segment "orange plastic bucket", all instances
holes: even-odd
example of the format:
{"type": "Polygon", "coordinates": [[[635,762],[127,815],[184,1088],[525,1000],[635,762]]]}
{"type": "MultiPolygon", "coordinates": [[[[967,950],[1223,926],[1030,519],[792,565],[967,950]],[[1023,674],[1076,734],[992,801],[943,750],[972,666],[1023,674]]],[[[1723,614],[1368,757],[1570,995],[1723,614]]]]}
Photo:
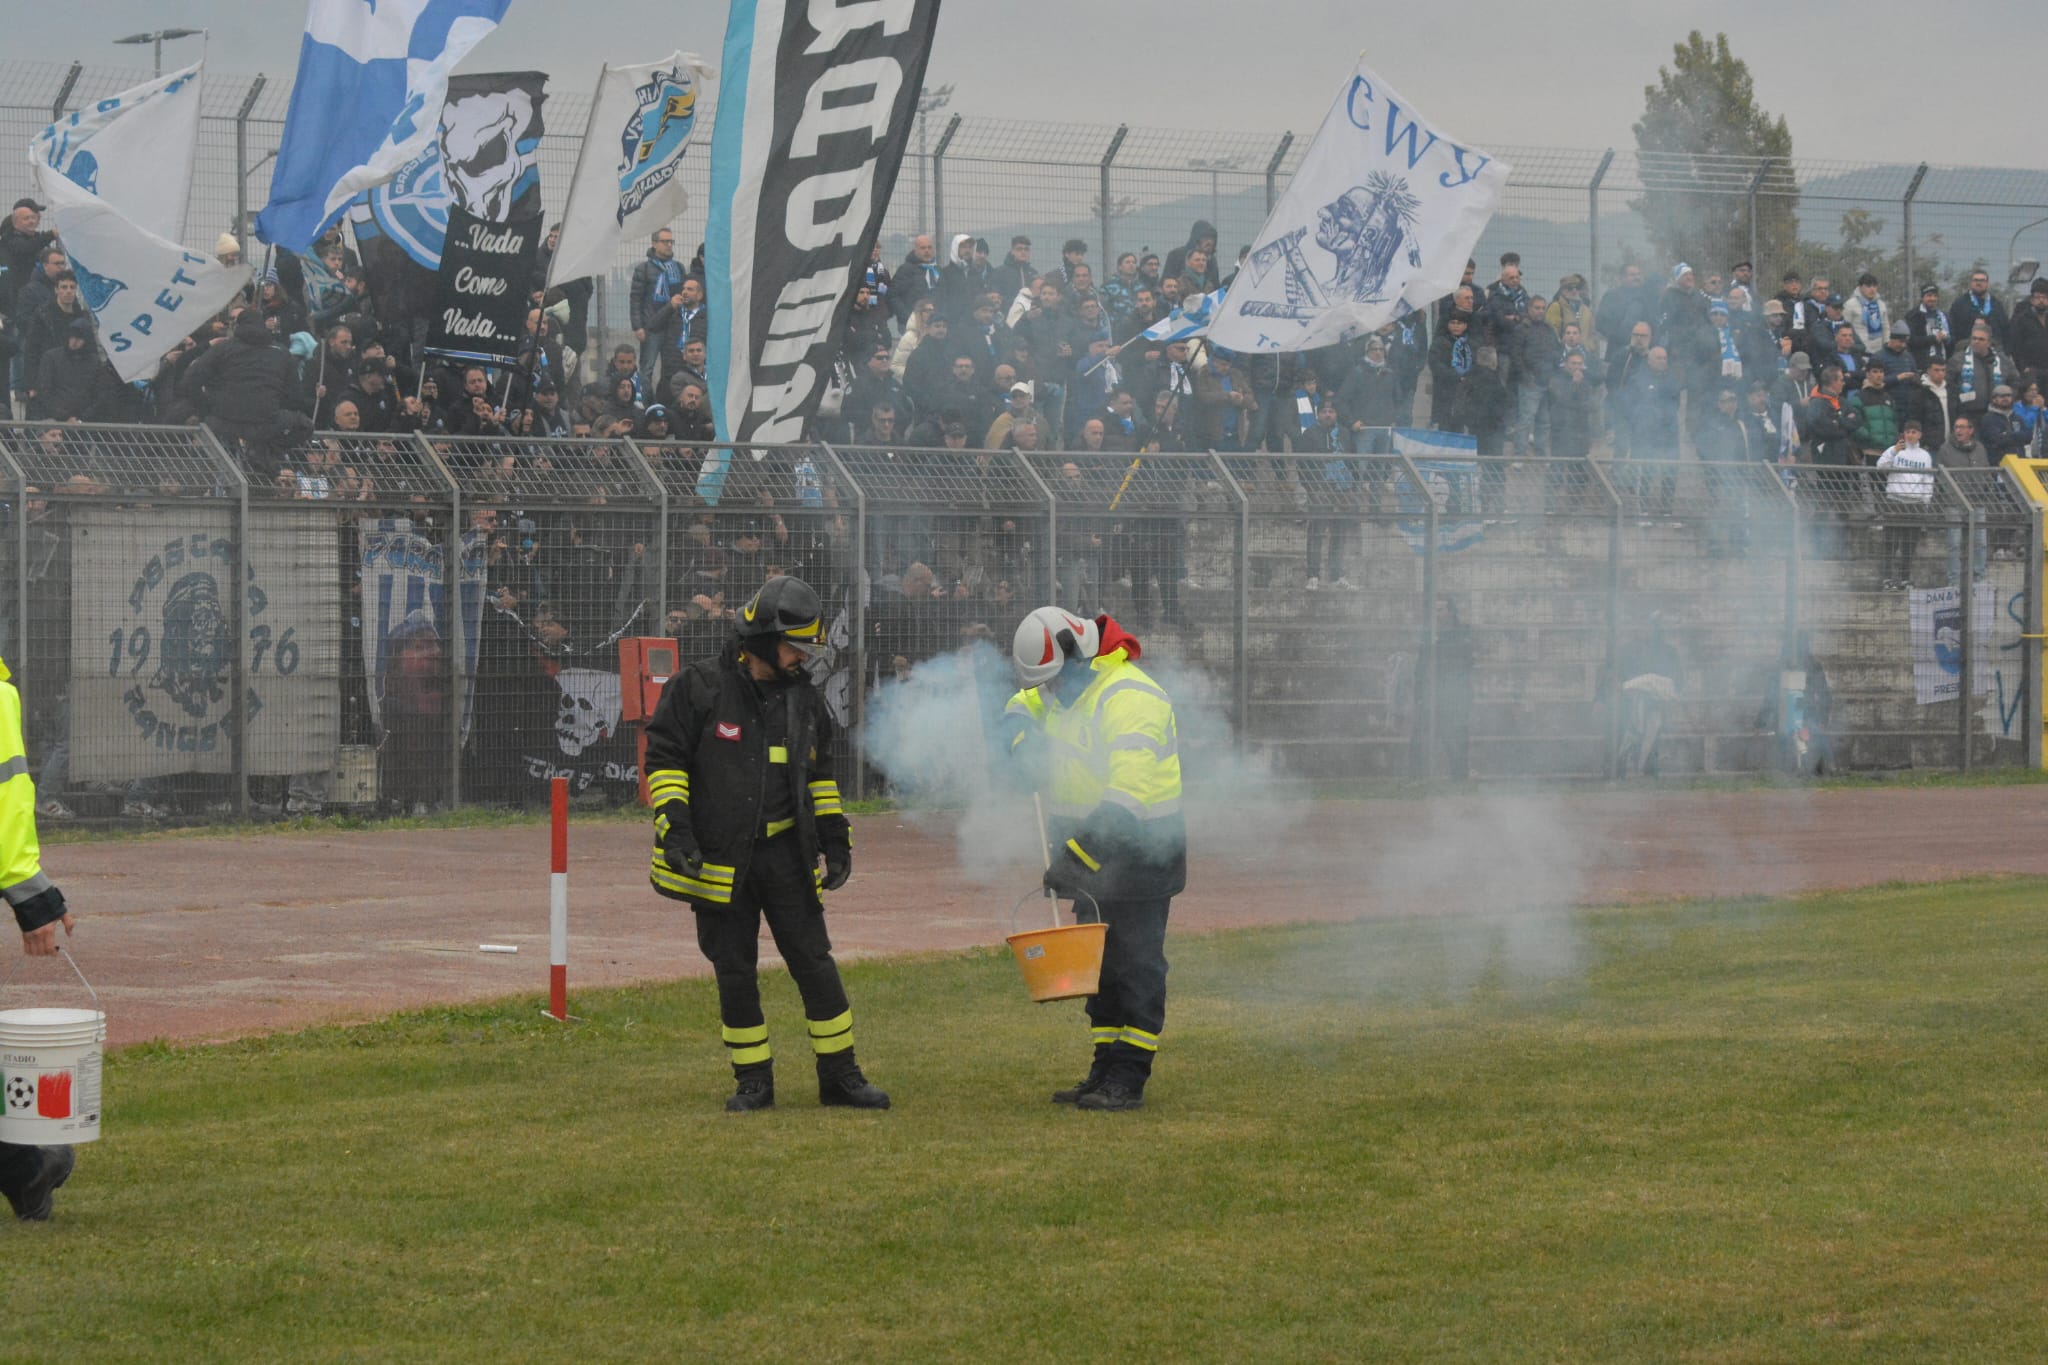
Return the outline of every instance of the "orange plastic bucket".
{"type": "Polygon", "coordinates": [[[1107,929],[1106,923],[1092,922],[1015,933],[1005,937],[1015,957],[1032,1000],[1040,1003],[1088,997],[1098,993],[1107,929]]]}

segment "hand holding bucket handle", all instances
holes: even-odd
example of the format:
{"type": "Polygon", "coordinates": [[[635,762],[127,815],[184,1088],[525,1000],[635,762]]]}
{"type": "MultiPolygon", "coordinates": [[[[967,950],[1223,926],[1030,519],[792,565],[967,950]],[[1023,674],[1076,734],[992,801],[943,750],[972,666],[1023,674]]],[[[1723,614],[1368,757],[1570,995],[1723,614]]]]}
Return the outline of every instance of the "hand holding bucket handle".
{"type": "Polygon", "coordinates": [[[24,953],[29,956],[50,956],[58,951],[56,928],[60,923],[68,935],[73,932],[74,922],[59,888],[51,886],[15,907],[17,919],[37,923],[37,928],[22,930],[24,953]]]}

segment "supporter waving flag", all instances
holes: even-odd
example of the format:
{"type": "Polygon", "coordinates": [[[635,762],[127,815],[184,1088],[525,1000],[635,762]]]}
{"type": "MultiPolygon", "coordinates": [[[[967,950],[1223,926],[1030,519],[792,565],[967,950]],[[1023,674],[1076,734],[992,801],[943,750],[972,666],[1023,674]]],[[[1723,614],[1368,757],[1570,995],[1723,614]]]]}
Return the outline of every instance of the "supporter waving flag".
{"type": "Polygon", "coordinates": [[[310,0],[296,80],[273,175],[270,201],[256,219],[257,236],[272,244],[304,253],[358,193],[386,180],[418,155],[435,136],[451,69],[500,22],[511,0],[310,0]]]}

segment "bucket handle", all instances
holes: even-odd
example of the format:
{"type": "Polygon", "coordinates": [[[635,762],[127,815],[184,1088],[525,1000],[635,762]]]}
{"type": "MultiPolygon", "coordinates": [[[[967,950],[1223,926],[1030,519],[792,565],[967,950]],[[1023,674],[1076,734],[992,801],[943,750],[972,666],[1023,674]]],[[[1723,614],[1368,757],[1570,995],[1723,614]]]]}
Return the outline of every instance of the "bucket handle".
{"type": "MultiPolygon", "coordinates": [[[[1075,921],[1077,925],[1086,922],[1099,922],[1103,919],[1099,904],[1091,894],[1084,890],[1079,890],[1075,902],[1075,921]],[[1082,921],[1078,912],[1079,898],[1086,898],[1093,911],[1092,920],[1082,921]]],[[[1051,896],[1050,891],[1043,888],[1035,888],[1021,895],[1013,906],[1008,918],[1010,932],[1016,932],[1017,917],[1023,906],[1034,897],[1051,896]]],[[[1052,899],[1053,919],[1052,928],[1062,927],[1059,921],[1059,900],[1052,899]]]]}
{"type": "MultiPolygon", "coordinates": [[[[75,960],[63,944],[59,943],[56,947],[56,953],[64,958],[88,993],[96,1007],[100,1005],[99,997],[83,974],[75,960]]],[[[25,953],[17,959],[4,978],[0,978],[0,987],[11,986],[24,965],[30,958],[25,953]]]]}

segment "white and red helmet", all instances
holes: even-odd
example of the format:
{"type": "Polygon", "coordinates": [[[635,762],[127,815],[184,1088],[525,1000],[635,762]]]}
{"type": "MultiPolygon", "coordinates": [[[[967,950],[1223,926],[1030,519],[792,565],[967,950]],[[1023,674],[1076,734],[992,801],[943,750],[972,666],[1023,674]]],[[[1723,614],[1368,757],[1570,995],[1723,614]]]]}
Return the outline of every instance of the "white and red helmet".
{"type": "Polygon", "coordinates": [[[1095,659],[1100,643],[1100,633],[1096,622],[1091,618],[1053,606],[1045,606],[1032,611],[1019,625],[1013,638],[1012,655],[1014,669],[1021,685],[1026,688],[1038,687],[1056,677],[1068,658],[1085,663],[1095,659]]]}

